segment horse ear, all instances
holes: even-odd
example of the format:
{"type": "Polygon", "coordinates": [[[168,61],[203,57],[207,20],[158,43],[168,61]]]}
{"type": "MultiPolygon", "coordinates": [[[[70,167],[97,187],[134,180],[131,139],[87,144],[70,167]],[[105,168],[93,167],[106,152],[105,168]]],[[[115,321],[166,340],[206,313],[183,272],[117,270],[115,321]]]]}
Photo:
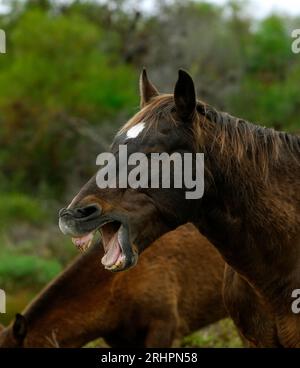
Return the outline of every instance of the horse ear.
{"type": "Polygon", "coordinates": [[[147,69],[143,69],[140,75],[140,107],[143,108],[151,99],[151,98],[155,97],[159,95],[159,93],[155,86],[152,84],[148,78],[146,70],[147,69]]]}
{"type": "Polygon", "coordinates": [[[27,323],[26,319],[23,315],[19,314],[16,314],[16,317],[13,326],[13,335],[15,339],[19,342],[22,342],[26,336],[27,334],[27,323]]]}
{"type": "Polygon", "coordinates": [[[175,86],[174,95],[175,104],[177,113],[182,120],[190,120],[195,112],[196,110],[196,94],[193,80],[189,74],[183,70],[179,70],[178,76],[178,80],[175,86]]]}

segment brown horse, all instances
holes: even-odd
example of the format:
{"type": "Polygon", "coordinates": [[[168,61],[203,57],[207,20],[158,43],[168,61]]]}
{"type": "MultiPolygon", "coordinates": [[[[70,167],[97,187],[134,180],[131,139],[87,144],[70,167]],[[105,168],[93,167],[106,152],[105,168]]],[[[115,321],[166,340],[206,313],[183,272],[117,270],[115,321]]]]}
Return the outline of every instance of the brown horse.
{"type": "MultiPolygon", "coordinates": [[[[205,193],[201,199],[185,199],[185,188],[133,188],[100,189],[95,175],[82,189],[69,206],[60,212],[60,226],[63,232],[75,237],[75,243],[83,247],[88,246],[94,231],[100,229],[103,235],[105,250],[107,254],[102,261],[106,268],[113,270],[123,270],[135,264],[139,253],[164,233],[188,221],[192,222],[215,246],[229,265],[225,274],[224,296],[229,312],[242,334],[256,346],[275,347],[300,347],[300,316],[292,312],[292,292],[300,286],[300,137],[260,127],[216,110],[212,107],[196,99],[193,80],[186,72],[180,71],[173,95],[160,95],[143,70],[141,77],[141,110],[117,133],[110,152],[117,157],[120,145],[126,145],[129,153],[192,153],[193,157],[200,151],[205,154],[205,193]]],[[[127,169],[130,173],[134,169],[128,165],[127,169]]]]}
{"type": "Polygon", "coordinates": [[[226,313],[222,298],[222,284],[224,269],[224,262],[212,246],[191,224],[187,224],[165,235],[154,243],[143,255],[137,267],[125,273],[114,274],[100,267],[99,257],[103,255],[102,247],[97,244],[87,253],[78,259],[40,294],[25,311],[23,316],[18,314],[16,321],[0,335],[0,347],[79,347],[99,337],[103,337],[110,346],[117,347],[170,347],[175,340],[225,317],[226,313]]]}

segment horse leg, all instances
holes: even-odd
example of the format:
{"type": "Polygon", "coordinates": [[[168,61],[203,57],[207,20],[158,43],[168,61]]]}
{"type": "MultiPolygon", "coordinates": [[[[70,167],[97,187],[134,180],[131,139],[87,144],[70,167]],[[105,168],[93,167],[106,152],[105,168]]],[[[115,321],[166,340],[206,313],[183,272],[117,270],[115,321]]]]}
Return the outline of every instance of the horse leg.
{"type": "Polygon", "coordinates": [[[171,347],[173,342],[175,338],[177,326],[176,319],[170,319],[168,320],[154,320],[150,323],[147,336],[146,335],[145,346],[147,348],[167,348],[171,347]]]}
{"type": "Polygon", "coordinates": [[[243,342],[248,341],[248,345],[251,347],[281,347],[277,338],[276,326],[274,318],[270,311],[266,307],[261,300],[248,283],[237,274],[230,266],[226,265],[224,277],[223,290],[223,294],[224,302],[229,314],[239,331],[239,333],[243,338],[243,342]]]}

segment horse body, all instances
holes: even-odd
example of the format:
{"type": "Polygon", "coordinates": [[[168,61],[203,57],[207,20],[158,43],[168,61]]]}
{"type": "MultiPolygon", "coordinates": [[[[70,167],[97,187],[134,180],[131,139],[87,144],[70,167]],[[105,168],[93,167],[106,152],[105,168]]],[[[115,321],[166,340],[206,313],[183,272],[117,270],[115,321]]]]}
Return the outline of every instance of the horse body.
{"type": "Polygon", "coordinates": [[[125,273],[115,274],[102,269],[99,260],[103,254],[102,247],[98,244],[91,248],[89,252],[81,256],[48,286],[37,297],[14,323],[0,333],[0,347],[79,347],[99,337],[103,337],[110,346],[117,347],[170,347],[174,341],[189,333],[221,319],[227,315],[222,300],[222,282],[224,270],[224,262],[211,245],[190,223],[174,231],[167,234],[146,250],[137,267],[125,273]]]}
{"type": "Polygon", "coordinates": [[[169,188],[127,189],[101,190],[93,178],[87,183],[60,217],[61,228],[64,233],[77,237],[99,228],[105,238],[109,232],[104,222],[110,221],[114,223],[119,239],[114,245],[122,254],[120,261],[113,265],[103,262],[108,269],[120,271],[136,264],[138,255],[161,235],[188,221],[192,222],[215,246],[229,266],[225,274],[224,296],[229,312],[242,334],[255,346],[269,346],[300,347],[300,317],[292,313],[292,291],[300,286],[300,137],[260,127],[216,110],[203,102],[197,101],[193,81],[186,72],[180,71],[173,95],[160,95],[143,71],[141,78],[141,110],[117,133],[110,152],[115,156],[121,143],[126,144],[129,152],[192,153],[204,152],[205,158],[205,193],[202,199],[187,200],[184,195],[184,188],[179,189],[174,186],[169,188]],[[76,213],[92,205],[98,222],[88,216],[82,216],[78,222],[76,213]],[[129,139],[126,132],[142,122],[146,128],[139,135],[129,139]]]}
{"type": "MultiPolygon", "coordinates": [[[[223,132],[223,147],[216,144],[210,154],[213,158],[213,163],[208,159],[207,165],[215,180],[212,186],[209,199],[203,198],[199,212],[205,219],[199,227],[220,251],[226,261],[232,268],[227,270],[225,276],[224,297],[229,312],[242,333],[257,346],[284,346],[291,347],[300,346],[300,319],[291,312],[292,291],[300,286],[300,274],[299,270],[300,260],[300,223],[299,219],[300,209],[300,143],[299,138],[249,125],[243,134],[252,134],[252,153],[249,149],[233,162],[230,157],[234,152],[224,152],[226,146],[232,147],[233,141],[225,128],[223,132]],[[241,315],[241,311],[247,313],[247,317],[241,315]],[[211,202],[212,198],[215,205],[212,209],[211,202]],[[255,154],[259,161],[255,164],[255,154]],[[221,202],[218,198],[222,190],[221,202]],[[247,302],[252,308],[246,307],[247,302]],[[267,142],[268,146],[262,147],[267,142]]],[[[214,122],[206,122],[214,132],[210,132],[203,139],[206,146],[219,128],[214,122]]],[[[238,144],[249,144],[244,136],[238,144]]],[[[226,124],[236,124],[232,117],[226,124]]],[[[240,126],[234,126],[237,131],[242,130],[240,126]]],[[[239,150],[235,149],[236,157],[239,150]]],[[[238,124],[248,124],[243,121],[238,124]]]]}

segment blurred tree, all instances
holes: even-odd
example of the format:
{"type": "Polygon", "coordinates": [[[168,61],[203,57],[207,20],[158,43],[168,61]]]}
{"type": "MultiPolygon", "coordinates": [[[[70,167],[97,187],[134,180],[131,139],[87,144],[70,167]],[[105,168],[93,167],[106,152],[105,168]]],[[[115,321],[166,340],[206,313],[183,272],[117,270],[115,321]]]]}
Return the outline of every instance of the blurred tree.
{"type": "Polygon", "coordinates": [[[50,9],[51,5],[51,1],[49,0],[28,0],[26,4],[27,9],[36,8],[47,11],[48,10],[50,9]]]}
{"type": "Polygon", "coordinates": [[[142,66],[148,67],[151,77],[162,91],[169,91],[173,88],[178,68],[187,68],[195,78],[199,98],[233,114],[277,128],[299,131],[298,109],[300,102],[299,78],[300,74],[300,57],[291,52],[291,30],[297,26],[299,18],[283,18],[277,15],[272,15],[261,21],[249,16],[246,1],[229,1],[224,7],[201,1],[156,0],[151,12],[145,14],[137,0],[116,0],[99,2],[78,0],[68,3],[51,0],[11,0],[11,12],[0,16],[0,27],[7,29],[9,53],[0,58],[0,166],[0,184],[5,189],[42,193],[57,197],[65,194],[67,188],[83,184],[78,182],[94,171],[95,155],[105,148],[112,134],[117,128],[137,106],[137,76],[142,66]]]}
{"type": "Polygon", "coordinates": [[[199,97],[224,110],[227,106],[227,100],[238,83],[243,67],[243,53],[240,45],[245,43],[249,33],[250,22],[243,18],[235,19],[235,25],[231,14],[226,13],[224,9],[209,3],[190,1],[181,2],[177,1],[170,6],[167,2],[162,4],[157,16],[148,21],[149,27],[148,31],[151,35],[149,49],[142,64],[149,65],[152,72],[160,82],[162,89],[166,86],[168,90],[172,89],[178,68],[182,67],[188,69],[195,77],[199,97]],[[235,34],[239,23],[244,24],[239,35],[235,34]]]}
{"type": "Polygon", "coordinates": [[[10,33],[10,51],[0,62],[1,73],[0,78],[0,118],[2,122],[0,140],[2,151],[0,158],[2,173],[7,179],[8,185],[30,190],[39,186],[47,186],[54,195],[61,194],[64,186],[67,169],[76,165],[76,133],[66,124],[69,120],[65,116],[88,117],[90,123],[102,123],[114,116],[121,110],[137,105],[136,86],[136,76],[131,68],[118,62],[117,58],[102,48],[105,37],[103,30],[86,21],[79,13],[66,16],[61,14],[56,15],[36,9],[26,10],[10,33]]]}
{"type": "Polygon", "coordinates": [[[247,56],[246,60],[247,66],[238,90],[238,94],[232,96],[233,107],[237,114],[242,115],[253,121],[261,121],[263,124],[276,127],[277,129],[296,130],[300,128],[300,124],[297,114],[300,98],[300,92],[298,80],[300,76],[300,58],[292,53],[291,48],[292,41],[287,20],[276,15],[272,15],[263,20],[258,26],[256,31],[252,34],[247,45],[247,56]]]}

